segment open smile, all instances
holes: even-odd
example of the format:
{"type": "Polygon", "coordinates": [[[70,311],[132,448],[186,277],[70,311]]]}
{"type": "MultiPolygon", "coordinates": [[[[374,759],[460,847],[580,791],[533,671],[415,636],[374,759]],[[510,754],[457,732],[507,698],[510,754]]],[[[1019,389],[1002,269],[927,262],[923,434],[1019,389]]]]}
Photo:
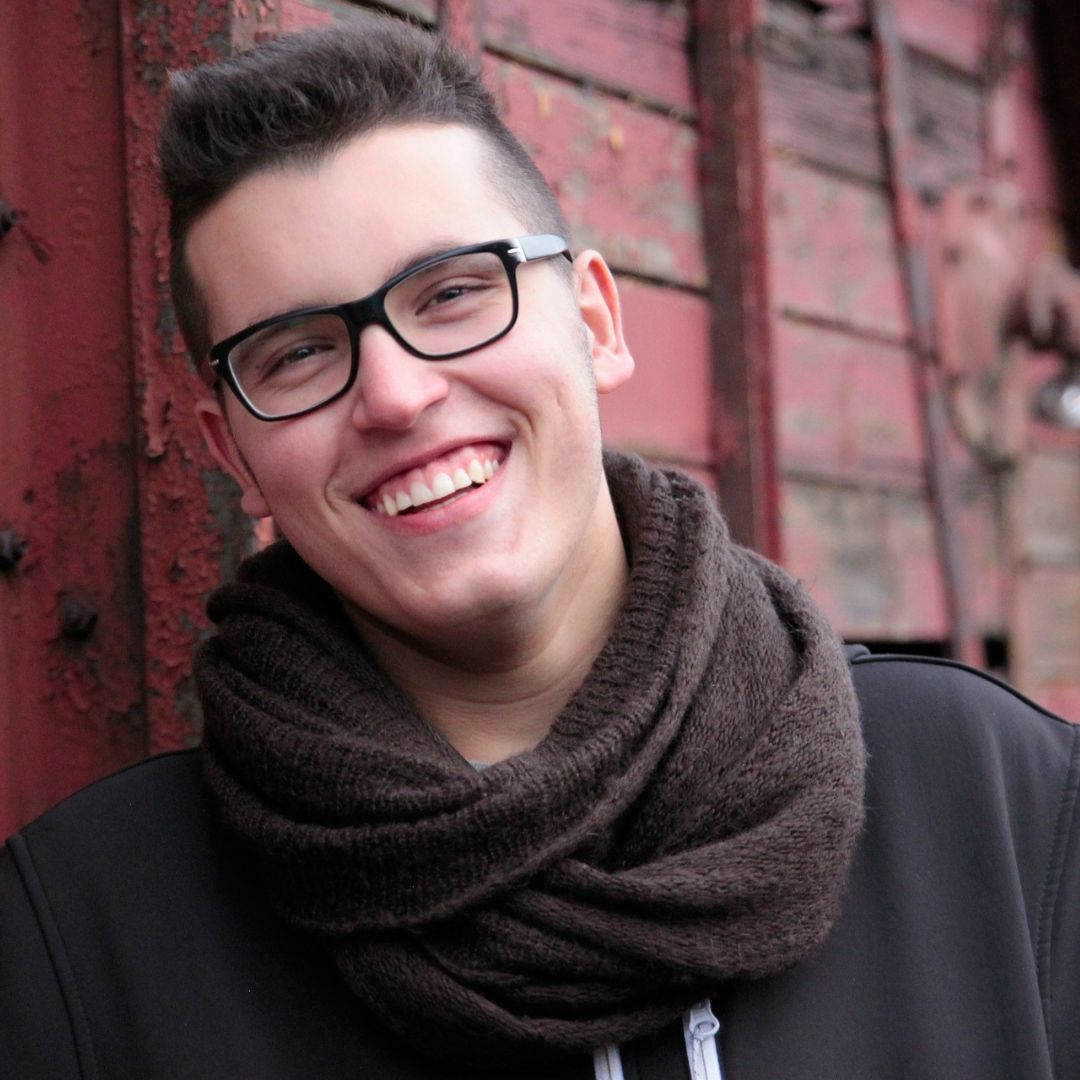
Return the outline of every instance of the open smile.
{"type": "Polygon", "coordinates": [[[360,501],[364,507],[379,515],[393,517],[404,514],[408,515],[446,505],[461,498],[490,480],[506,458],[507,448],[495,443],[478,443],[459,447],[424,464],[401,472],[382,482],[362,497],[360,501]]]}

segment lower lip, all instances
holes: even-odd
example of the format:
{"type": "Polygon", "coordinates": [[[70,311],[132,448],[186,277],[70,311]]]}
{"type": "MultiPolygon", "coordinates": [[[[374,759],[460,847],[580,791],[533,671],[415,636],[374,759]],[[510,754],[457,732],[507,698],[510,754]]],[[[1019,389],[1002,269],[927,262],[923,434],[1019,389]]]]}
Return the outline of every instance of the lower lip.
{"type": "Polygon", "coordinates": [[[471,488],[467,493],[453,500],[427,510],[393,516],[371,513],[382,526],[401,536],[424,536],[464,522],[484,512],[498,493],[509,460],[508,456],[489,480],[482,485],[471,488]]]}

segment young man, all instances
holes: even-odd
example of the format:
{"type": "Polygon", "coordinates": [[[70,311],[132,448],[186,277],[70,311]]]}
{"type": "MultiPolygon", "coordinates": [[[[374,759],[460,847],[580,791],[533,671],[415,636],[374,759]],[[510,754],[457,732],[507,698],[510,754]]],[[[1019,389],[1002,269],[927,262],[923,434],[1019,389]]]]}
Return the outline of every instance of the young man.
{"type": "Polygon", "coordinates": [[[512,1077],[769,1077],[1080,1077],[1079,733],[989,679],[947,664],[846,656],[800,587],[771,564],[733,546],[709,498],[692,481],[601,450],[595,395],[616,390],[632,373],[613,278],[597,252],[570,253],[558,204],[462,59],[417,32],[381,22],[284,40],[177,79],[161,152],[172,211],[174,297],[186,338],[210,385],[198,414],[211,451],[239,484],[247,513],[272,516],[285,540],[255,558],[209,604],[218,631],[197,660],[207,733],[202,751],[157,758],[86,790],[13,838],[0,869],[0,1044],[13,1077],[512,1077]]]}

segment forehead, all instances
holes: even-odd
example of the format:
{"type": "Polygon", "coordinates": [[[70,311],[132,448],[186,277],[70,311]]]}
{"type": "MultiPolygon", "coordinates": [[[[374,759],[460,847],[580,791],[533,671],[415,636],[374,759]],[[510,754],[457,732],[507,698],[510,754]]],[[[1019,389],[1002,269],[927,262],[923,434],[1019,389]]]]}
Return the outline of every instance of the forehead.
{"type": "Polygon", "coordinates": [[[219,340],[264,317],[305,306],[351,300],[372,291],[396,270],[437,250],[521,234],[525,227],[493,180],[490,149],[477,133],[456,125],[415,124],[384,128],[356,137],[314,165],[292,165],[265,170],[243,180],[200,216],[187,235],[186,252],[189,267],[206,303],[212,340],[219,340]]]}

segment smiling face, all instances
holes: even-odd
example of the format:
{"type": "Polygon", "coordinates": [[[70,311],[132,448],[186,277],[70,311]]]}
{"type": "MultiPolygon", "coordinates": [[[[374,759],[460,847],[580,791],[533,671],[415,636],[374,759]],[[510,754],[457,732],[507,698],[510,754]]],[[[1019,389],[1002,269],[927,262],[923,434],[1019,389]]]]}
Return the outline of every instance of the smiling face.
{"type": "MultiPolygon", "coordinates": [[[[359,617],[409,640],[450,648],[463,633],[557,615],[594,580],[610,582],[609,561],[623,556],[602,470],[596,395],[621,385],[633,368],[621,336],[617,298],[609,272],[598,255],[586,251],[575,261],[572,284],[552,260],[519,267],[520,316],[510,334],[476,352],[435,363],[412,356],[380,325],[361,331],[358,380],[347,394],[316,412],[282,422],[260,422],[226,392],[223,412],[213,397],[200,403],[200,420],[212,451],[242,487],[244,509],[255,517],[272,513],[281,532],[359,617]]],[[[206,301],[213,340],[221,340],[262,319],[305,307],[346,302],[369,294],[399,270],[439,251],[529,233],[490,180],[487,152],[477,134],[457,126],[406,125],[359,136],[314,167],[284,167],[257,174],[239,183],[195,222],[187,241],[187,260],[206,301]]]]}

